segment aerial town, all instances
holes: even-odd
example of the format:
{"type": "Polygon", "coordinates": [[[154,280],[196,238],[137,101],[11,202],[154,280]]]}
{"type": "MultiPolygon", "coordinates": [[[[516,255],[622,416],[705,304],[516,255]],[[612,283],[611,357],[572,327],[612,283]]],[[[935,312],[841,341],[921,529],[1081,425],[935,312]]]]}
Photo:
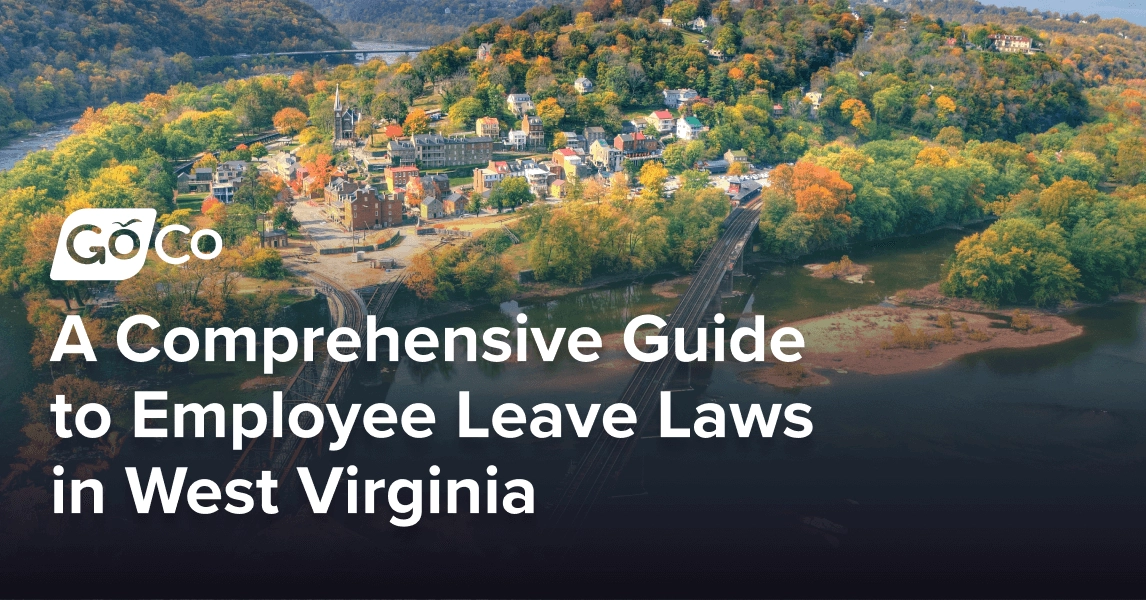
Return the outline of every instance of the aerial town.
{"type": "MultiPolygon", "coordinates": [[[[369,122],[369,117],[344,102],[336,90],[332,154],[340,160],[325,178],[311,174],[292,152],[297,148],[297,136],[270,135],[263,144],[269,153],[249,161],[223,161],[211,168],[184,164],[177,177],[179,193],[204,196],[204,202],[231,203],[244,176],[271,175],[286,184],[277,202],[290,207],[300,226],[302,240],[292,244],[285,230],[266,227],[261,233],[263,246],[283,249],[286,256],[303,260],[393,267],[408,261],[413,255],[455,238],[472,236],[475,231],[502,227],[516,207],[535,202],[560,204],[573,184],[593,179],[608,187],[618,173],[636,174],[645,161],[660,160],[666,144],[703,139],[709,129],[691,112],[694,104],[713,102],[688,89],[663,89],[663,107],[624,120],[621,133],[610,136],[598,125],[552,134],[552,144],[529,94],[506,94],[507,111],[520,118],[521,129],[507,129],[494,117],[477,118],[474,132],[441,134],[437,127],[445,122],[440,111],[427,111],[431,130],[406,136],[400,123],[369,122]],[[491,196],[500,183],[516,178],[523,182],[522,195],[507,201],[491,196]]],[[[709,175],[709,186],[724,190],[732,207],[751,201],[769,184],[770,165],[752,165],[745,151],[729,149],[720,159],[698,161],[696,167],[709,175]]],[[[363,285],[377,275],[339,263],[332,271],[351,285],[363,285]]],[[[593,91],[593,81],[581,76],[574,85],[582,94],[593,91]]],[[[673,176],[664,185],[669,196],[680,184],[673,176]]],[[[820,94],[809,91],[806,102],[815,110],[820,94]]]]}

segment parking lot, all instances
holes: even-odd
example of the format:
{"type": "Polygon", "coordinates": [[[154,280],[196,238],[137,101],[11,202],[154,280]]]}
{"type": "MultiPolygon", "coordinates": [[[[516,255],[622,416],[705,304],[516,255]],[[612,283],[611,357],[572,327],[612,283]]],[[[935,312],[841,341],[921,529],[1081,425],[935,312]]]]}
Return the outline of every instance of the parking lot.
{"type": "Polygon", "coordinates": [[[327,276],[333,277],[351,287],[357,288],[376,284],[393,276],[384,269],[371,268],[372,259],[392,259],[401,267],[408,266],[415,255],[419,254],[438,244],[438,236],[417,236],[413,226],[366,231],[366,244],[373,244],[377,240],[386,239],[397,230],[403,238],[398,245],[382,250],[364,252],[365,262],[353,262],[354,255],[350,253],[322,255],[315,251],[319,249],[348,247],[355,243],[362,246],[362,232],[347,232],[338,224],[326,219],[321,201],[316,200],[300,200],[294,204],[293,210],[295,217],[300,223],[302,232],[306,237],[305,241],[294,240],[284,255],[290,265],[292,261],[309,269],[317,269],[327,276]]]}

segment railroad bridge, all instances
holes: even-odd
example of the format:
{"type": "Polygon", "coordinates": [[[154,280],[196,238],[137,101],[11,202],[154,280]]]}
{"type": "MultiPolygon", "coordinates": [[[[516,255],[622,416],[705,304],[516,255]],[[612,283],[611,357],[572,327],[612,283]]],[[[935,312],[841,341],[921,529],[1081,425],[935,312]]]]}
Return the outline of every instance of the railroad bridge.
{"type": "MultiPolygon", "coordinates": [[[[264,435],[249,441],[228,477],[228,481],[237,478],[256,480],[262,471],[271,471],[271,477],[279,482],[278,494],[280,501],[291,501],[294,488],[287,485],[294,468],[304,466],[317,453],[321,452],[322,434],[313,440],[302,439],[287,430],[282,438],[275,438],[269,429],[264,435]]],[[[380,319],[384,316],[406,278],[404,274],[374,287],[358,291],[349,290],[336,281],[314,271],[305,273],[327,297],[334,327],[350,327],[358,332],[360,339],[366,339],[367,315],[373,315],[380,319]]],[[[292,405],[300,403],[337,404],[344,396],[365,353],[361,352],[357,362],[337,362],[324,351],[316,351],[313,361],[304,361],[294,374],[283,392],[284,410],[289,411],[292,405]]],[[[313,418],[308,412],[300,418],[300,424],[304,430],[313,424],[313,418]]]]}
{"type": "Polygon", "coordinates": [[[563,483],[551,516],[553,525],[577,527],[584,522],[592,507],[622,471],[640,437],[640,432],[648,425],[657,409],[660,392],[666,389],[682,365],[676,358],[676,335],[670,335],[677,327],[693,333],[685,343],[687,347],[694,344],[697,329],[719,311],[722,294],[731,292],[733,276],[742,273],[744,249],[760,219],[761,200],[757,199],[746,205],[733,210],[723,224],[723,233],[716,243],[699,258],[694,266],[693,280],[660,334],[669,336],[669,349],[665,357],[655,362],[641,363],[620,396],[620,401],[630,404],[638,415],[634,435],[621,439],[613,437],[599,429],[585,455],[573,466],[563,483]]]}

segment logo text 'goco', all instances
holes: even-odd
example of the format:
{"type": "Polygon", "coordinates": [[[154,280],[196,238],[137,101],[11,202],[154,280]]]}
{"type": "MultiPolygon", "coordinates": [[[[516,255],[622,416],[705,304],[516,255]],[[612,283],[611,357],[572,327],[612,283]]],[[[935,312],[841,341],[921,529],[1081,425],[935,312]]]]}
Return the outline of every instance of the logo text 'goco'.
{"type": "MultiPolygon", "coordinates": [[[[70,214],[62,226],[50,275],[52,280],[65,281],[115,281],[128,279],[138,273],[144,265],[156,219],[156,211],[152,209],[122,208],[88,208],[70,214]]],[[[222,249],[222,239],[216,231],[206,229],[198,231],[191,237],[190,252],[203,261],[217,257],[222,249]],[[209,253],[200,252],[199,243],[204,235],[214,240],[214,249],[209,253]]],[[[182,264],[191,258],[186,255],[171,257],[163,249],[163,240],[172,232],[191,233],[187,227],[176,224],[162,228],[156,235],[155,250],[160,259],[170,264],[182,264]]]]}

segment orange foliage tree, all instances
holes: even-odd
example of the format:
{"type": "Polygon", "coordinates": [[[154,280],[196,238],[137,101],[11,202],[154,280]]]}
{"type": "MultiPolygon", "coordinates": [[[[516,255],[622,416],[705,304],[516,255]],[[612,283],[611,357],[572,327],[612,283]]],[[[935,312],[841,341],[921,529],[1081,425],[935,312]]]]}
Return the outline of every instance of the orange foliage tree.
{"type": "Polygon", "coordinates": [[[772,193],[780,200],[794,205],[794,216],[807,225],[807,248],[813,249],[838,245],[846,241],[853,226],[853,220],[848,211],[848,206],[854,199],[853,186],[842,178],[838,172],[810,162],[800,161],[793,167],[782,165],[776,168],[772,175],[772,193]]]}
{"type": "Polygon", "coordinates": [[[272,122],[276,130],[285,135],[292,135],[296,134],[306,127],[308,118],[305,113],[296,108],[288,107],[280,110],[273,116],[272,122]]]}

